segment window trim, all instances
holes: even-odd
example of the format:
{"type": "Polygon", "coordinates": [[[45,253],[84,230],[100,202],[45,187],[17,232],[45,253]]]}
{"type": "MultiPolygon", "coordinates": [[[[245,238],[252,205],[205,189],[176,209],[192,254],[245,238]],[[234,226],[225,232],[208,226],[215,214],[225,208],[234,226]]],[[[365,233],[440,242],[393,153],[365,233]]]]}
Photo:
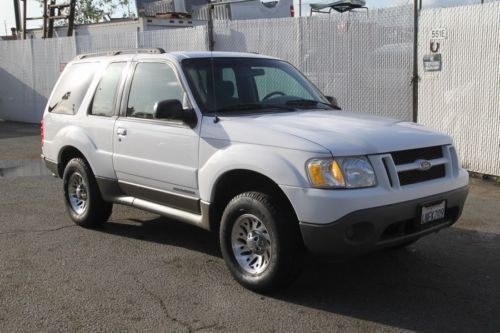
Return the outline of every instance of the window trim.
{"type": "MultiPolygon", "coordinates": [[[[152,119],[133,117],[127,116],[127,110],[129,97],[134,76],[137,66],[141,63],[149,63],[164,64],[168,66],[172,69],[186,96],[188,104],[194,109],[194,105],[189,94],[189,91],[183,81],[176,66],[172,61],[161,59],[141,59],[139,60],[135,60],[130,64],[125,84],[122,92],[120,109],[118,116],[123,120],[125,119],[133,121],[178,127],[191,129],[188,125],[181,122],[182,121],[177,121],[161,119],[152,119]]],[[[198,119],[198,123],[200,123],[200,119],[198,119]]],[[[199,118],[197,114],[195,115],[199,118]]]]}

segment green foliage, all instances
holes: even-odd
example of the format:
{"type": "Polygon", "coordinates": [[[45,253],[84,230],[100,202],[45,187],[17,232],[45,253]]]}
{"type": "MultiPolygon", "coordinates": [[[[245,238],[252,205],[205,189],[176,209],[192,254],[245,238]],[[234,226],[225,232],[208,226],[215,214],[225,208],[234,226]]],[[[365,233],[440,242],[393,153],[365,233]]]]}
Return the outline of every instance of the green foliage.
{"type": "Polygon", "coordinates": [[[125,8],[129,11],[124,13],[124,17],[130,17],[129,0],[77,0],[76,7],[75,23],[96,23],[102,21],[105,16],[110,16],[115,13],[118,8],[125,8]]]}
{"type": "MultiPolygon", "coordinates": [[[[106,16],[111,16],[116,13],[117,9],[123,9],[123,18],[134,16],[130,9],[130,0],[76,0],[75,21],[76,24],[85,24],[102,22],[106,16]]],[[[57,0],[57,3],[62,3],[69,2],[69,0],[57,0]]],[[[39,0],[41,7],[44,0],[39,0]]],[[[65,9],[64,13],[67,14],[69,9],[65,9]]]]}

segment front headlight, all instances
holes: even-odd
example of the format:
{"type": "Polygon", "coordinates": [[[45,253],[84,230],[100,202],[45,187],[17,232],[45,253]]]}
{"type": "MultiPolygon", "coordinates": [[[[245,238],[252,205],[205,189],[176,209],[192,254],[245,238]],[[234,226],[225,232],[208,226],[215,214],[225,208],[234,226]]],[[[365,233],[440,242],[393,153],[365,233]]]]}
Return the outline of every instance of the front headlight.
{"type": "Polygon", "coordinates": [[[356,188],[371,187],[376,185],[376,179],[374,171],[370,163],[366,157],[344,157],[332,159],[313,159],[308,161],[306,167],[311,184],[315,187],[322,188],[356,188]]]}

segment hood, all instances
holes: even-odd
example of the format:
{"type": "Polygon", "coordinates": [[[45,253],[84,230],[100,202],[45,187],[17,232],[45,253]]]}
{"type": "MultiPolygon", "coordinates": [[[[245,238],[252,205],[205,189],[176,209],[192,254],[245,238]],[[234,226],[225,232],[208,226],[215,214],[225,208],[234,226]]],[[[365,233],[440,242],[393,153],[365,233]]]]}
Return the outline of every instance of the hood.
{"type": "Polygon", "coordinates": [[[350,112],[328,111],[312,111],[226,116],[220,116],[220,121],[214,125],[212,121],[204,122],[202,136],[206,138],[223,139],[240,142],[268,145],[291,149],[315,151],[326,149],[335,156],[347,156],[376,154],[432,146],[451,144],[450,136],[426,128],[418,124],[365,114],[350,112]]]}

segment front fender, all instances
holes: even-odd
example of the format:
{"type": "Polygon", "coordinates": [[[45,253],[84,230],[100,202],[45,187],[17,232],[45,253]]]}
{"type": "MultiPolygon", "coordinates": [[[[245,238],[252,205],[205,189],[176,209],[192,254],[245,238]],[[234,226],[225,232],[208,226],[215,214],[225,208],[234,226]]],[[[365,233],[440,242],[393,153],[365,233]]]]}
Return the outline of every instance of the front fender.
{"type": "Polygon", "coordinates": [[[310,187],[305,170],[305,164],[307,160],[313,157],[327,157],[331,155],[327,154],[320,154],[290,149],[244,143],[232,143],[225,140],[205,139],[200,141],[200,157],[199,182],[200,198],[205,201],[212,202],[214,197],[214,189],[217,182],[223,174],[233,170],[249,170],[260,174],[269,178],[279,185],[284,185],[298,187],[310,187]]]}

